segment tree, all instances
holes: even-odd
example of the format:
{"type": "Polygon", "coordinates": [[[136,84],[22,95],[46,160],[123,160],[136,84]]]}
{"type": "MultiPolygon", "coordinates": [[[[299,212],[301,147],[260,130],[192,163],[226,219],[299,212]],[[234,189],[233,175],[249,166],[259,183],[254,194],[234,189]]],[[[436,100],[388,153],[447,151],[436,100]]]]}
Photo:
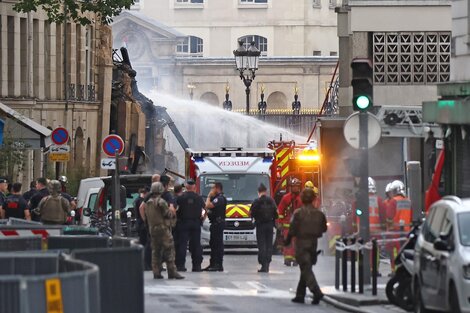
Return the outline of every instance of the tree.
{"type": "Polygon", "coordinates": [[[13,7],[15,11],[22,13],[35,12],[39,9],[43,9],[47,14],[50,21],[60,24],[67,20],[84,25],[88,25],[97,22],[88,13],[95,13],[97,18],[104,24],[108,24],[112,22],[112,17],[117,15],[124,9],[129,9],[134,2],[134,0],[83,0],[79,1],[75,0],[20,0],[13,7]]]}

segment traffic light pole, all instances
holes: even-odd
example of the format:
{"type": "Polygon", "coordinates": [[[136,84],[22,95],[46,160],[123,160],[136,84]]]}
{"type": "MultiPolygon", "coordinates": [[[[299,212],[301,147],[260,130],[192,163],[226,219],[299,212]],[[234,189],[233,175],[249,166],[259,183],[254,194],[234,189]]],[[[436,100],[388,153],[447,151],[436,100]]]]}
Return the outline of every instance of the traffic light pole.
{"type": "MultiPolygon", "coordinates": [[[[360,218],[360,224],[359,235],[366,244],[370,240],[369,218],[369,206],[368,183],[368,115],[367,111],[359,111],[359,142],[360,164],[360,178],[358,195],[357,200],[357,207],[362,208],[362,215],[360,218]]],[[[364,278],[364,284],[370,284],[370,251],[364,248],[364,278]]]]}

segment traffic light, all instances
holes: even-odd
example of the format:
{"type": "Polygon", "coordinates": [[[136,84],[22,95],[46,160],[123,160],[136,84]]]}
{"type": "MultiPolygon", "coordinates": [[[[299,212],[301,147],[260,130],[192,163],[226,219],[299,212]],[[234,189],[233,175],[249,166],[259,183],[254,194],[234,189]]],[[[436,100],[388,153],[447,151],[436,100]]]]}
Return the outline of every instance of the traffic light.
{"type": "Polygon", "coordinates": [[[361,208],[356,208],[356,216],[361,217],[363,214],[363,212],[361,208]]]}
{"type": "Polygon", "coordinates": [[[353,88],[353,110],[358,111],[366,111],[371,109],[373,105],[373,75],[372,62],[367,58],[354,58],[351,63],[352,73],[352,78],[351,85],[353,88]]]}

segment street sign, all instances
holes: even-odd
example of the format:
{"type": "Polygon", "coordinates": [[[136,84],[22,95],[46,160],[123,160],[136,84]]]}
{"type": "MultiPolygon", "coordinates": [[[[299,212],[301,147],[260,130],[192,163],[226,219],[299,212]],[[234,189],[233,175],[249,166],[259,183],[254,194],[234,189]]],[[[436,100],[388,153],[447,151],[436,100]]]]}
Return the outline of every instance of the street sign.
{"type": "Polygon", "coordinates": [[[63,145],[67,143],[69,139],[69,135],[68,131],[64,128],[62,127],[58,127],[54,129],[51,134],[51,139],[55,145],[63,145]]]}
{"type": "Polygon", "coordinates": [[[53,153],[58,153],[56,154],[65,153],[70,153],[70,146],[68,145],[51,145],[50,148],[50,152],[53,153]]]}
{"type": "MultiPolygon", "coordinates": [[[[343,131],[346,141],[354,148],[359,150],[359,138],[360,134],[359,121],[359,113],[354,113],[348,117],[345,123],[343,131]]],[[[376,116],[368,112],[368,133],[367,148],[369,149],[373,147],[377,144],[381,137],[381,133],[382,131],[380,123],[376,116]]]]}
{"type": "Polygon", "coordinates": [[[115,170],[116,168],[116,162],[114,158],[105,158],[101,159],[101,168],[107,170],[115,170]]]}
{"type": "Polygon", "coordinates": [[[116,150],[117,150],[119,155],[123,153],[124,147],[124,142],[122,138],[120,136],[112,134],[113,135],[109,135],[103,140],[102,147],[103,151],[107,156],[114,157],[115,155],[116,150]]]}
{"type": "Polygon", "coordinates": [[[70,161],[70,153],[49,153],[49,160],[53,162],[66,162],[70,161]]]}

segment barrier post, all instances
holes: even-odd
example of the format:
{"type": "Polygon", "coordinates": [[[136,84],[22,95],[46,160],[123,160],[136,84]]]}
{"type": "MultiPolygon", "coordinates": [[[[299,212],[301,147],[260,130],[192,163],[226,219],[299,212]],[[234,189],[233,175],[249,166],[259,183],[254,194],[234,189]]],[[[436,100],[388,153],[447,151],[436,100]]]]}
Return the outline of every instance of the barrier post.
{"type": "Polygon", "coordinates": [[[376,238],[373,238],[372,241],[372,295],[377,295],[377,284],[378,266],[378,255],[377,242],[376,238]]]}
{"type": "MultiPolygon", "coordinates": [[[[343,291],[347,292],[347,268],[348,254],[348,250],[345,248],[342,253],[342,279],[343,291]]],[[[344,245],[347,246],[348,242],[348,240],[347,238],[343,238],[342,240],[344,245]]]]}
{"type": "Polygon", "coordinates": [[[338,250],[338,245],[340,242],[340,240],[336,240],[335,257],[335,289],[339,290],[340,284],[340,267],[341,251],[338,250]]]}
{"type": "MultiPolygon", "coordinates": [[[[362,294],[364,293],[364,258],[363,247],[361,247],[358,251],[359,256],[358,261],[358,275],[359,289],[359,293],[362,294]]],[[[358,241],[361,246],[362,246],[364,242],[363,239],[359,239],[358,241]]]]}
{"type": "Polygon", "coordinates": [[[127,218],[126,222],[127,226],[127,237],[131,237],[131,220],[132,214],[129,210],[127,213],[127,218]]]}
{"type": "MultiPolygon", "coordinates": [[[[356,250],[351,250],[350,254],[351,262],[351,292],[354,293],[356,292],[356,250]]],[[[356,240],[355,238],[351,238],[351,243],[353,246],[356,242],[356,240]]]]}

